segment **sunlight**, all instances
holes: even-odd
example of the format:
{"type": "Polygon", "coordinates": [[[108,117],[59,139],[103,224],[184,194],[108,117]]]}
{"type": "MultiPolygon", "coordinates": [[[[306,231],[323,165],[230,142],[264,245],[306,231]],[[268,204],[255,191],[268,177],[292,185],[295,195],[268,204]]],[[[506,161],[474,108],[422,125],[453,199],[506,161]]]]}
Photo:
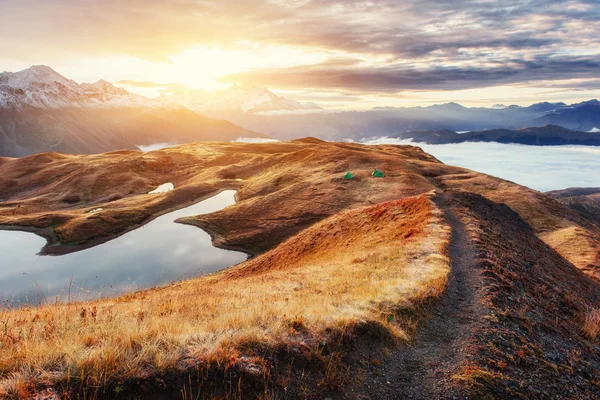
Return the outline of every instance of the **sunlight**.
{"type": "Polygon", "coordinates": [[[315,50],[289,46],[264,46],[249,42],[243,42],[238,49],[226,49],[218,47],[197,47],[186,50],[168,58],[173,64],[174,72],[164,79],[177,77],[176,82],[194,89],[215,90],[229,86],[229,84],[220,82],[220,78],[228,75],[257,69],[272,68],[283,68],[300,65],[319,63],[326,59],[326,55],[315,50]]]}

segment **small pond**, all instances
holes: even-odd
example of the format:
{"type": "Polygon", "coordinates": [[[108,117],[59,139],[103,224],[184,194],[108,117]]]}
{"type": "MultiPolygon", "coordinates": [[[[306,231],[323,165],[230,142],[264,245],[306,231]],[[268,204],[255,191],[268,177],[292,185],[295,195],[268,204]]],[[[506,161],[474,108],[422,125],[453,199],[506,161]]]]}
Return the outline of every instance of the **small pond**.
{"type": "Polygon", "coordinates": [[[244,253],[214,248],[208,234],[199,228],[174,222],[177,218],[214,212],[235,203],[233,190],[228,190],[201,202],[163,215],[138,228],[100,245],[73,253],[59,256],[41,256],[37,254],[46,243],[45,239],[32,233],[0,230],[0,301],[13,305],[30,303],[35,305],[46,299],[54,303],[56,297],[65,302],[70,296],[72,300],[85,300],[116,295],[130,291],[153,287],[213,272],[243,261],[247,258],[244,253]]]}

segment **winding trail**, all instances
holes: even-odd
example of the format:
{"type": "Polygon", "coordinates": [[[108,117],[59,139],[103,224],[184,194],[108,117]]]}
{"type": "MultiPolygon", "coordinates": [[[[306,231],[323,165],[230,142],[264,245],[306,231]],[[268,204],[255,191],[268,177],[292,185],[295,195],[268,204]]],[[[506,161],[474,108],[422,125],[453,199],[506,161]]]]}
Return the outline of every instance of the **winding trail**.
{"type": "Polygon", "coordinates": [[[481,285],[481,276],[475,268],[476,253],[463,224],[451,205],[451,196],[441,193],[435,200],[437,205],[444,210],[446,220],[451,227],[450,257],[451,261],[451,274],[448,288],[433,310],[433,315],[427,323],[419,329],[412,344],[397,348],[381,367],[371,373],[364,382],[364,387],[353,393],[344,393],[343,398],[366,399],[463,399],[467,396],[452,391],[451,378],[465,361],[470,336],[484,315],[484,306],[480,303],[477,290],[481,285]]]}

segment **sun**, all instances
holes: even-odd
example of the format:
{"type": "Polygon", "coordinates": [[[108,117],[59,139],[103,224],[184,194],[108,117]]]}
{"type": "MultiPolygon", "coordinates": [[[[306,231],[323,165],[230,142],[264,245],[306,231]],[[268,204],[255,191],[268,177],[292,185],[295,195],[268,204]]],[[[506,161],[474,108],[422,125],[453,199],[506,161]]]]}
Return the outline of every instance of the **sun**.
{"type": "Polygon", "coordinates": [[[267,46],[246,42],[240,44],[235,48],[207,47],[195,47],[169,57],[173,69],[171,77],[179,83],[194,89],[214,90],[228,86],[219,80],[225,76],[252,70],[274,68],[284,68],[299,65],[314,64],[325,60],[327,56],[317,51],[298,47],[282,46],[267,46]]]}
{"type": "Polygon", "coordinates": [[[219,82],[219,78],[227,75],[244,71],[245,67],[255,63],[251,56],[243,52],[231,51],[227,51],[216,48],[195,48],[183,52],[169,58],[172,63],[175,70],[175,75],[177,82],[194,89],[213,90],[224,88],[225,85],[219,82]]]}

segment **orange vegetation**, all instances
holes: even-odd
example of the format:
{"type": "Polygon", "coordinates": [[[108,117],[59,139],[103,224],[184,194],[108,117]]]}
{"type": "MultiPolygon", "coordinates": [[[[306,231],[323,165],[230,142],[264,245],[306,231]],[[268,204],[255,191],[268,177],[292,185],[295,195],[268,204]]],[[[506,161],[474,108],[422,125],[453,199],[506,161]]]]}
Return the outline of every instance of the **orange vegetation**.
{"type": "Polygon", "coordinates": [[[207,371],[214,360],[224,362],[234,356],[238,361],[252,359],[252,367],[261,371],[270,363],[268,355],[258,349],[282,346],[306,348],[315,358],[333,332],[347,330],[356,325],[376,323],[400,339],[409,339],[414,330],[417,319],[409,317],[406,311],[418,312],[421,306],[443,294],[449,270],[446,252],[449,234],[440,212],[425,195],[349,211],[330,217],[293,237],[272,251],[238,266],[213,275],[154,290],[88,303],[51,305],[0,312],[0,320],[4,321],[0,352],[0,389],[6,394],[31,393],[50,386],[66,392],[73,386],[93,396],[98,387],[115,387],[133,380],[160,376],[175,371],[183,373],[201,364],[207,371]],[[245,343],[261,343],[260,347],[248,348],[245,343]],[[398,315],[394,320],[389,320],[389,315],[398,315]]]}

